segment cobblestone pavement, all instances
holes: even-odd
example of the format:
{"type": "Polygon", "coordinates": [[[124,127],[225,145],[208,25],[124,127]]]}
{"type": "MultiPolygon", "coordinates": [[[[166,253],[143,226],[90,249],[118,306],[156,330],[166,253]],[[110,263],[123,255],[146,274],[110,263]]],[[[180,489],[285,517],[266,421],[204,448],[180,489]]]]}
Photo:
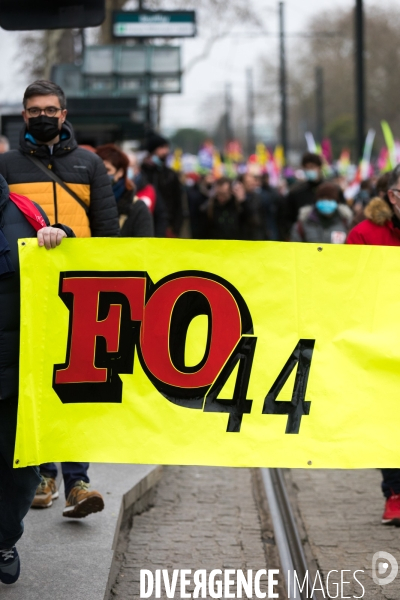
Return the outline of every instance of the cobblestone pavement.
{"type": "MultiPolygon", "coordinates": [[[[287,483],[291,490],[291,496],[296,499],[297,509],[299,510],[304,531],[320,570],[326,576],[330,570],[360,569],[366,572],[358,576],[366,591],[364,598],[368,600],[383,599],[400,600],[400,576],[391,584],[381,587],[372,581],[372,556],[379,551],[390,552],[400,564],[400,529],[382,526],[380,522],[384,506],[384,501],[380,488],[381,476],[378,470],[349,471],[329,470],[292,470],[285,473],[287,483]]],[[[344,596],[360,596],[362,592],[361,587],[356,584],[352,586],[345,586],[344,596]]]]}
{"type": "MultiPolygon", "coordinates": [[[[139,599],[139,569],[168,569],[171,578],[172,569],[208,569],[233,569],[254,570],[279,568],[270,522],[261,510],[261,516],[258,508],[263,499],[258,497],[257,472],[246,469],[233,469],[202,467],[166,467],[162,478],[156,491],[153,508],[134,518],[123,552],[121,568],[111,596],[122,600],[139,599]]],[[[175,598],[181,597],[178,584],[175,598]]],[[[280,598],[286,597],[280,592],[280,598]]]]}

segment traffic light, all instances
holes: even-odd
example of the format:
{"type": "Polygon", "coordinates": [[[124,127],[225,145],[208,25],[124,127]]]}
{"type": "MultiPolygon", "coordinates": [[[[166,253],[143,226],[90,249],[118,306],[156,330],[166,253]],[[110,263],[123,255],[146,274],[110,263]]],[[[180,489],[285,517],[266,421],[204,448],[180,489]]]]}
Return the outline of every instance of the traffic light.
{"type": "Polygon", "coordinates": [[[34,0],[0,0],[0,27],[7,30],[34,30],[91,27],[100,25],[105,20],[105,0],[34,0]]]}

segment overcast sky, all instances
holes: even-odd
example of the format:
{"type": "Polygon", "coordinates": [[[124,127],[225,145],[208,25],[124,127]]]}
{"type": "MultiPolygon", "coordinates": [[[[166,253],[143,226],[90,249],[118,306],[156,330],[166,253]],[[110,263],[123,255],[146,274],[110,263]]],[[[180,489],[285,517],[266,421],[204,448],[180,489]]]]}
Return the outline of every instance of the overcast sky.
{"type": "MultiPolygon", "coordinates": [[[[231,36],[216,43],[207,59],[197,64],[184,79],[184,94],[165,96],[162,117],[162,126],[168,130],[181,127],[203,127],[210,123],[210,115],[220,112],[216,106],[203,106],[207,98],[218,92],[222,92],[227,81],[232,84],[234,104],[245,103],[245,70],[257,63],[258,58],[265,54],[275,53],[279,40],[275,37],[239,37],[231,36]]],[[[0,79],[0,101],[19,101],[28,82],[24,74],[19,72],[21,63],[16,60],[18,49],[18,33],[4,31],[0,29],[0,54],[1,58],[0,79]]],[[[303,31],[310,17],[323,10],[338,7],[350,8],[355,5],[355,0],[285,0],[287,34],[303,31]]],[[[242,0],[251,3],[260,16],[267,31],[275,35],[278,31],[278,17],[277,12],[278,0],[242,0]]],[[[187,64],[195,56],[202,53],[207,39],[206,31],[200,30],[197,38],[182,40],[183,64],[187,64]]],[[[366,5],[380,4],[375,0],[365,0],[366,5]]],[[[255,26],[244,26],[244,31],[255,31],[255,26]]],[[[290,70],[290,45],[287,64],[290,70]]],[[[257,88],[257,72],[255,71],[255,85],[257,88]]],[[[186,5],[182,0],[182,9],[186,5]]],[[[393,6],[399,6],[398,0],[393,6]]]]}

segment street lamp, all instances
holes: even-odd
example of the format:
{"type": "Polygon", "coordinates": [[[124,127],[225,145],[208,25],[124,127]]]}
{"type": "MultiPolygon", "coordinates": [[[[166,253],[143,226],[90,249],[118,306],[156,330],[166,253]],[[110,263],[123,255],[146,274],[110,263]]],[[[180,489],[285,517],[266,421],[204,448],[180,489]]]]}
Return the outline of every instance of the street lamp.
{"type": "Polygon", "coordinates": [[[363,151],[365,140],[365,77],[364,42],[364,23],[363,0],[356,0],[355,17],[355,54],[356,88],[356,111],[357,133],[357,157],[360,161],[363,155],[363,151]]]}

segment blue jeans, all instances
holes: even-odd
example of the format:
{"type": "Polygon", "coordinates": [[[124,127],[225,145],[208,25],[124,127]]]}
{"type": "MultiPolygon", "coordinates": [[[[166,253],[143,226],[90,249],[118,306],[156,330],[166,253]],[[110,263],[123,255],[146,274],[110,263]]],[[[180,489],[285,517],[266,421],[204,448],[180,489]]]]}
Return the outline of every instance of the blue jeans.
{"type": "Polygon", "coordinates": [[[17,398],[9,400],[0,400],[0,549],[8,549],[15,545],[22,535],[24,530],[23,519],[29,510],[40,480],[38,467],[29,467],[17,469],[13,469],[14,451],[17,416],[17,398]]]}
{"type": "Polygon", "coordinates": [[[393,494],[397,495],[400,494],[400,469],[382,469],[383,482],[382,483],[382,490],[386,498],[389,498],[393,494]]]}
{"type": "MultiPolygon", "coordinates": [[[[61,465],[64,483],[65,493],[65,497],[67,498],[71,490],[77,481],[82,481],[89,483],[90,481],[87,472],[89,467],[89,463],[62,462],[61,465]]],[[[56,478],[58,473],[56,463],[45,463],[40,466],[40,472],[43,476],[56,478]]]]}

